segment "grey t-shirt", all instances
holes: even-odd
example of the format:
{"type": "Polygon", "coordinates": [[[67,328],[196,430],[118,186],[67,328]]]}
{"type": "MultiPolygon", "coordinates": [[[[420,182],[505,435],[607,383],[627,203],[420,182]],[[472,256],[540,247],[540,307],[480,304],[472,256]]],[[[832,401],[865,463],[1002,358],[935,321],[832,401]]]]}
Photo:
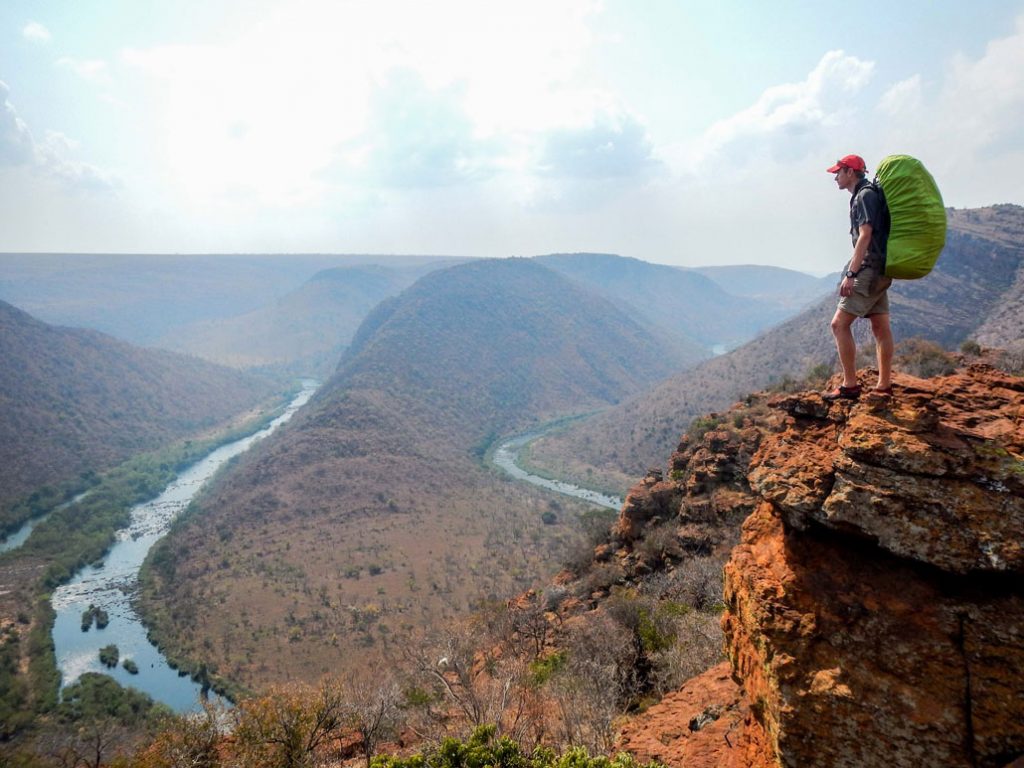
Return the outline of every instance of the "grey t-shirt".
{"type": "Polygon", "coordinates": [[[890,228],[890,219],[888,209],[883,197],[866,178],[860,181],[851,198],[850,207],[851,234],[853,245],[857,242],[860,226],[868,222],[872,227],[872,236],[865,262],[865,266],[871,266],[880,271],[884,269],[887,241],[890,228]]]}

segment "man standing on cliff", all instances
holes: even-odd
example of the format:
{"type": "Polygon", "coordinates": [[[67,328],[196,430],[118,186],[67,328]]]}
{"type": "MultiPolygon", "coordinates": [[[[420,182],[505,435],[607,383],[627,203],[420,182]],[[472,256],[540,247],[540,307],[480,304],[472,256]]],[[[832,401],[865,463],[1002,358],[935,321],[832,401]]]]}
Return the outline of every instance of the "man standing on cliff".
{"type": "Polygon", "coordinates": [[[826,170],[834,174],[838,188],[850,192],[850,229],[853,245],[853,255],[846,267],[839,288],[839,303],[831,324],[843,373],[843,382],[838,388],[822,394],[825,400],[857,399],[862,391],[856,377],[856,347],[852,329],[853,322],[860,317],[869,318],[876,344],[878,371],[878,381],[872,392],[883,396],[892,393],[891,375],[893,340],[889,319],[889,306],[887,290],[892,281],[884,275],[886,248],[890,225],[889,213],[882,196],[868,180],[865,161],[858,155],[848,155],[826,170]]]}

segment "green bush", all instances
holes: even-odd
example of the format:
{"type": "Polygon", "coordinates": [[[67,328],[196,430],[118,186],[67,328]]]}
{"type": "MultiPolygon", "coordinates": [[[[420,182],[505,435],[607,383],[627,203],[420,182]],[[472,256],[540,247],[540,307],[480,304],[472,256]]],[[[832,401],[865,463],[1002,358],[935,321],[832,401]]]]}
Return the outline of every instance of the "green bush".
{"type": "Polygon", "coordinates": [[[36,712],[44,713],[53,709],[57,703],[60,685],[60,673],[57,667],[55,649],[52,632],[56,616],[49,599],[49,595],[42,595],[37,598],[36,606],[35,621],[29,635],[28,651],[29,655],[29,674],[36,712]]]}
{"type": "Polygon", "coordinates": [[[10,628],[0,636],[0,741],[9,739],[28,724],[32,716],[28,704],[29,698],[26,682],[18,677],[19,651],[20,643],[18,633],[10,628]]]}
{"type": "MultiPolygon", "coordinates": [[[[612,758],[601,755],[591,756],[583,747],[574,747],[560,754],[545,748],[539,748],[526,755],[517,743],[507,737],[495,738],[496,728],[492,725],[485,725],[477,728],[466,742],[448,737],[434,750],[405,757],[383,755],[373,758],[372,768],[642,768],[630,754],[622,753],[612,758]]],[[[659,763],[647,763],[643,768],[658,768],[659,763]]]]}
{"type": "Polygon", "coordinates": [[[531,663],[529,669],[531,682],[538,687],[545,684],[552,676],[565,666],[567,655],[565,651],[559,651],[548,656],[536,659],[531,663]]]}
{"type": "Polygon", "coordinates": [[[114,644],[105,646],[99,650],[99,659],[107,668],[112,668],[117,666],[119,659],[119,651],[118,646],[114,644]]]}
{"type": "Polygon", "coordinates": [[[75,682],[64,689],[58,713],[63,720],[73,722],[108,717],[113,718],[125,726],[137,726],[155,721],[170,714],[170,710],[163,705],[156,704],[151,697],[132,688],[122,688],[112,677],[97,673],[85,673],[75,682]]]}
{"type": "Polygon", "coordinates": [[[687,430],[687,436],[691,442],[699,442],[707,433],[716,429],[723,424],[723,417],[717,414],[711,414],[694,418],[687,430]]]}

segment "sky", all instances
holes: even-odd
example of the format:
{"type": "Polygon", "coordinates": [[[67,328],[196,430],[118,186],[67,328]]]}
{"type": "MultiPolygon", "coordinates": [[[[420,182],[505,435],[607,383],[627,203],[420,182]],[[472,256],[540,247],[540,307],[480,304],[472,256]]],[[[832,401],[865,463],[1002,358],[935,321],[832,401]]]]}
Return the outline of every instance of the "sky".
{"type": "Polygon", "coordinates": [[[822,274],[840,269],[849,255],[846,195],[824,170],[843,154],[860,153],[873,168],[885,154],[906,153],[920,158],[934,175],[949,207],[1024,202],[1024,0],[947,1],[690,2],[686,0],[246,0],[4,0],[0,5],[0,252],[433,254],[497,257],[562,252],[609,252],[674,265],[768,264],[822,274]]]}

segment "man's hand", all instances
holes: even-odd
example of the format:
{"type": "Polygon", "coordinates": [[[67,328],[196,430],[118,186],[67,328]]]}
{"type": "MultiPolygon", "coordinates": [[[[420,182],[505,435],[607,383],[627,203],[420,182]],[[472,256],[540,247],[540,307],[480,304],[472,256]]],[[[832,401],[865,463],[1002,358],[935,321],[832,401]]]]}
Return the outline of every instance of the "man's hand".
{"type": "Polygon", "coordinates": [[[854,279],[849,277],[844,277],[840,285],[839,292],[840,296],[845,297],[852,296],[854,289],[854,279]]]}

